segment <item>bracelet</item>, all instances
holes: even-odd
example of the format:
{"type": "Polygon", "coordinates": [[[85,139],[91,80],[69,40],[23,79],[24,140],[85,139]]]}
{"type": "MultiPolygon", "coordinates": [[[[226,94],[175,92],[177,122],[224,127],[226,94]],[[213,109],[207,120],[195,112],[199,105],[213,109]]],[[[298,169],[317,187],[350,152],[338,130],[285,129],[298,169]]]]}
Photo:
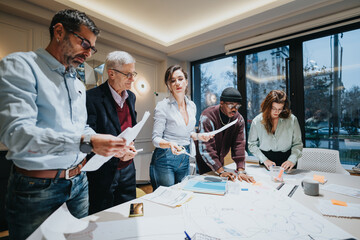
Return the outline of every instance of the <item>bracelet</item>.
{"type": "Polygon", "coordinates": [[[219,176],[227,171],[224,170],[219,173],[216,171],[215,170],[215,174],[219,176]]]}
{"type": "Polygon", "coordinates": [[[243,171],[237,171],[238,174],[243,174],[247,175],[247,173],[244,169],[243,171]]]}

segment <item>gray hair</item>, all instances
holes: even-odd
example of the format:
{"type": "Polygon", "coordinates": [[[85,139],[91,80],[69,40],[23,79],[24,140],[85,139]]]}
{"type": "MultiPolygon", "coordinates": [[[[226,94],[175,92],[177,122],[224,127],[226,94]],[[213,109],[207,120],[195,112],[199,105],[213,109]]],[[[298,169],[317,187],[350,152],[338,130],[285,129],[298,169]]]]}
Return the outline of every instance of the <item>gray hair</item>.
{"type": "Polygon", "coordinates": [[[114,51],[112,52],[111,52],[107,55],[105,64],[106,66],[106,70],[112,69],[119,66],[120,67],[121,67],[126,64],[127,64],[135,63],[136,62],[134,58],[128,53],[123,51],[114,51]]]}

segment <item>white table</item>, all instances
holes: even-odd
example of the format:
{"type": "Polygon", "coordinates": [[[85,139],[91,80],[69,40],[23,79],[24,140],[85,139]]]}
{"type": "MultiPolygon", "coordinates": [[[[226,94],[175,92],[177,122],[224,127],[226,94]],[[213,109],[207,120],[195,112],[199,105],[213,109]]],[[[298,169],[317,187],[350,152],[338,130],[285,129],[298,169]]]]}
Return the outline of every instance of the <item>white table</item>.
{"type": "MultiPolygon", "coordinates": [[[[137,202],[144,202],[144,217],[138,222],[132,224],[144,224],[148,218],[151,222],[152,217],[166,218],[169,217],[169,221],[177,221],[183,213],[183,207],[173,208],[156,204],[146,200],[139,198],[98,213],[90,217],[98,217],[96,223],[114,221],[125,219],[128,219],[130,203],[137,202]],[[171,218],[174,216],[178,216],[178,218],[171,218]]],[[[320,190],[320,196],[314,197],[305,195],[300,185],[299,187],[292,198],[307,208],[320,215],[337,226],[356,237],[360,239],[360,219],[355,219],[339,218],[322,216],[318,209],[315,206],[318,199],[334,199],[347,202],[360,203],[360,199],[327,191],[320,190]]],[[[360,178],[356,176],[351,176],[320,172],[309,172],[303,173],[306,178],[312,178],[314,174],[324,175],[328,181],[327,184],[332,184],[332,183],[356,188],[360,189],[360,178]]],[[[275,187],[280,184],[272,182],[267,171],[257,165],[247,164],[246,169],[248,173],[253,175],[257,181],[272,185],[275,187]]],[[[164,222],[164,226],[154,227],[153,232],[157,237],[153,239],[167,239],[166,234],[167,229],[172,227],[170,222],[164,222]]],[[[184,234],[179,230],[177,235],[171,235],[171,239],[184,239],[184,234]]],[[[300,178],[287,181],[292,183],[300,184],[301,180],[300,178]]],[[[207,198],[205,194],[196,194],[196,197],[202,198],[205,202],[207,198]]],[[[120,222],[119,229],[124,228],[131,225],[122,225],[120,222]]],[[[234,169],[235,165],[229,165],[226,168],[234,169]]],[[[218,196],[219,202],[223,201],[222,196],[218,196]]],[[[285,177],[285,183],[286,181],[287,177],[285,177]]]]}
{"type": "MultiPolygon", "coordinates": [[[[356,198],[328,191],[322,190],[320,185],[320,192],[319,196],[311,196],[305,195],[303,190],[301,186],[301,177],[297,180],[290,180],[290,183],[294,183],[299,185],[292,198],[306,207],[315,212],[321,215],[320,211],[317,209],[316,205],[319,199],[334,199],[346,202],[356,203],[360,204],[360,198],[356,198]]],[[[346,186],[355,188],[360,189],[360,176],[355,176],[339,174],[323,172],[309,171],[300,170],[299,172],[303,171],[301,174],[308,178],[312,179],[315,174],[324,176],[328,180],[326,184],[334,184],[346,186]]],[[[356,218],[339,218],[333,217],[323,216],[324,218],[338,226],[351,234],[356,237],[360,239],[360,219],[356,218]]],[[[276,183],[271,181],[270,172],[264,169],[266,168],[257,164],[246,164],[246,170],[249,174],[254,176],[256,181],[264,181],[271,184],[275,187],[279,186],[280,183],[276,183]]],[[[235,169],[235,163],[226,166],[226,168],[231,169],[235,169]]],[[[285,186],[286,184],[286,174],[285,176],[285,186]]]]}

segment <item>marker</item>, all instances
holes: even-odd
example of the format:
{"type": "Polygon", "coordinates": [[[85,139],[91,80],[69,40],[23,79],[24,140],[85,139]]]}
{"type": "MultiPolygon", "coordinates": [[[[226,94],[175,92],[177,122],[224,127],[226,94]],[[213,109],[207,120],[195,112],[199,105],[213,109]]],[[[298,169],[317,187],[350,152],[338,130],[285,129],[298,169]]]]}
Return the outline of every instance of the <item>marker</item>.
{"type": "Polygon", "coordinates": [[[275,189],[280,190],[284,185],[284,183],[282,183],[275,189]]]}
{"type": "Polygon", "coordinates": [[[298,186],[299,185],[295,185],[288,195],[288,197],[292,197],[296,190],[297,190],[298,186]]]}
{"type": "Polygon", "coordinates": [[[279,174],[277,178],[280,179],[282,178],[282,174],[284,173],[284,168],[280,168],[280,170],[279,174]]]}
{"type": "Polygon", "coordinates": [[[190,236],[188,235],[186,231],[184,231],[184,232],[186,236],[185,240],[191,240],[190,236]]]}

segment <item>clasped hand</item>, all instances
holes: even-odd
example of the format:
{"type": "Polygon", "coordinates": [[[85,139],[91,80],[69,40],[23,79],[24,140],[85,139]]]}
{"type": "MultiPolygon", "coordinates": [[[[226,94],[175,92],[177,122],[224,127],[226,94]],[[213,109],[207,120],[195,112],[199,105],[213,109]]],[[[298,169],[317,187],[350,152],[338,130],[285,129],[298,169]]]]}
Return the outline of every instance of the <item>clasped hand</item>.
{"type": "Polygon", "coordinates": [[[170,144],[169,142],[170,148],[171,150],[174,155],[179,155],[183,153],[185,151],[187,151],[183,148],[185,147],[180,146],[175,143],[170,142],[170,144]]]}
{"type": "Polygon", "coordinates": [[[123,161],[126,161],[132,159],[137,153],[133,142],[130,143],[129,146],[126,146],[126,140],[122,138],[119,138],[109,134],[96,134],[91,137],[91,141],[93,148],[93,152],[100,155],[105,156],[114,156],[119,158],[123,161]]]}

